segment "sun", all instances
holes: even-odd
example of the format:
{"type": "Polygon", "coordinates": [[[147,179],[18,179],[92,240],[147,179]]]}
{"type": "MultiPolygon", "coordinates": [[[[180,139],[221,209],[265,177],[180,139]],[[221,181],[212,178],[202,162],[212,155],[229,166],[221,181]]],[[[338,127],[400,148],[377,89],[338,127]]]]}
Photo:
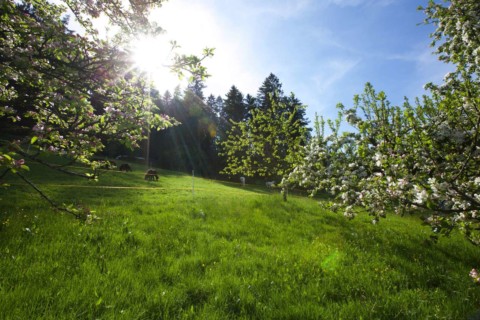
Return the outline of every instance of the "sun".
{"type": "Polygon", "coordinates": [[[145,72],[155,72],[156,69],[167,67],[169,58],[171,54],[171,46],[164,40],[160,37],[142,36],[131,42],[132,52],[132,56],[135,67],[145,72]]]}
{"type": "Polygon", "coordinates": [[[177,76],[170,70],[169,65],[171,65],[173,56],[172,47],[171,43],[160,35],[158,36],[141,36],[137,38],[130,43],[131,51],[131,55],[133,63],[133,67],[147,74],[154,83],[158,90],[170,90],[176,86],[180,82],[177,76]]]}

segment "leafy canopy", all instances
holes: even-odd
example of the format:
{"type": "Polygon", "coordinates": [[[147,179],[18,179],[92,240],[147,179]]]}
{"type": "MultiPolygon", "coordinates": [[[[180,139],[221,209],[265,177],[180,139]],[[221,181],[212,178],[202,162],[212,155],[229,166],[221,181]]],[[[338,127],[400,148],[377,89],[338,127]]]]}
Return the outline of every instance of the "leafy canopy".
{"type": "Polygon", "coordinates": [[[480,2],[472,1],[431,2],[423,9],[427,17],[425,22],[435,24],[436,30],[431,36],[439,58],[454,65],[457,70],[446,75],[445,80],[441,85],[427,84],[430,94],[412,104],[407,99],[402,106],[392,106],[383,92],[376,93],[371,84],[366,85],[364,93],[355,97],[351,109],[339,104],[341,114],[336,124],[330,122],[333,133],[326,137],[321,129],[318,135],[305,150],[307,156],[289,177],[289,181],[308,188],[314,192],[327,191],[335,197],[333,208],[342,210],[347,217],[353,217],[358,211],[365,211],[374,216],[375,223],[390,210],[400,214],[419,211],[425,211],[425,223],[430,224],[436,233],[448,234],[455,229],[462,231],[472,243],[480,245],[480,127],[480,80],[479,76],[480,56],[480,2]],[[339,134],[338,129],[343,116],[356,130],[350,133],[339,134]]]}
{"type": "MultiPolygon", "coordinates": [[[[102,164],[91,160],[93,154],[103,149],[108,141],[117,140],[132,148],[137,147],[149,128],[163,129],[173,125],[176,121],[158,113],[150,97],[150,85],[142,74],[133,68],[128,49],[129,41],[140,33],[153,35],[162,32],[161,28],[147,18],[151,9],[162,4],[162,0],[150,0],[122,1],[118,0],[96,1],[64,0],[57,4],[44,0],[26,1],[1,1],[0,10],[0,124],[6,129],[0,137],[0,179],[9,172],[13,172],[24,178],[20,171],[27,168],[28,161],[35,161],[58,170],[67,171],[64,167],[57,167],[42,159],[41,155],[46,152],[67,156],[74,162],[81,162],[95,169],[102,164]],[[105,16],[111,25],[119,30],[110,40],[102,39],[94,27],[94,19],[105,16]],[[83,28],[80,33],[70,29],[66,9],[83,28]]],[[[186,71],[197,77],[206,77],[206,69],[200,64],[204,58],[213,54],[212,49],[205,49],[203,57],[176,55],[170,68],[180,73],[186,71]]],[[[95,177],[95,173],[81,176],[95,177]]]]}

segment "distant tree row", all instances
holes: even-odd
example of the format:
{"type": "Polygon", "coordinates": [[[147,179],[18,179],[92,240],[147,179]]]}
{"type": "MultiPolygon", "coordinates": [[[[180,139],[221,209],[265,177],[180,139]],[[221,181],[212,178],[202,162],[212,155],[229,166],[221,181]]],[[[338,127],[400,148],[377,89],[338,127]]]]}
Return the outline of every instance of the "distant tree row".
{"type": "MultiPolygon", "coordinates": [[[[222,157],[226,163],[222,173],[232,176],[238,175],[279,181],[284,175],[289,173],[301,158],[301,149],[306,143],[309,137],[308,121],[305,115],[305,107],[293,93],[288,96],[284,95],[280,81],[274,74],[270,74],[259,89],[256,99],[249,95],[244,99],[230,99],[239,102],[232,106],[226,103],[224,110],[231,112],[237,110],[230,119],[225,129],[226,137],[219,142],[222,157]]],[[[234,86],[226,97],[236,97],[234,86]]]]}
{"type": "MultiPolygon", "coordinates": [[[[196,174],[209,177],[232,177],[238,175],[261,177],[272,179],[279,178],[290,169],[293,162],[294,155],[299,147],[305,145],[309,136],[308,121],[305,114],[305,107],[293,93],[287,96],[284,95],[281,82],[275,74],[270,74],[262,84],[255,97],[249,94],[244,95],[234,84],[224,97],[211,95],[205,98],[204,92],[205,84],[200,78],[195,78],[184,91],[177,87],[173,93],[166,91],[162,96],[158,91],[152,90],[151,95],[159,113],[175,119],[182,124],[163,130],[153,130],[150,135],[150,146],[149,155],[152,164],[167,169],[191,172],[195,170],[196,174]],[[246,148],[248,140],[251,144],[246,148]]],[[[123,147],[113,144],[107,148],[106,153],[111,156],[129,152],[123,147]]],[[[139,152],[145,157],[148,145],[144,144],[139,152]]]]}

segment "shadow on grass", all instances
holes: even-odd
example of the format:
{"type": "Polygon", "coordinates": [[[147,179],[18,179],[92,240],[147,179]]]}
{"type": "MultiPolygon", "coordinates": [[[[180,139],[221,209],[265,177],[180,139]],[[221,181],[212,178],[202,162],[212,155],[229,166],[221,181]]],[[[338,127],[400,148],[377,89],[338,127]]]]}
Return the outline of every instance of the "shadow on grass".
{"type": "Polygon", "coordinates": [[[159,169],[159,172],[160,176],[169,177],[184,177],[188,175],[188,174],[184,172],[172,171],[164,169],[159,169]]]}
{"type": "Polygon", "coordinates": [[[451,238],[441,238],[437,244],[429,240],[430,233],[421,234],[415,231],[415,236],[409,235],[409,230],[400,231],[381,226],[372,226],[361,228],[350,229],[342,228],[341,237],[353,246],[362,251],[383,256],[389,256],[395,258],[385,262],[390,265],[394,269],[400,268],[402,272],[410,277],[414,276],[418,278],[417,283],[424,283],[424,286],[429,289],[440,287],[448,291],[448,283],[443,280],[449,276],[449,270],[459,265],[457,264],[475,266],[477,262],[472,252],[477,249],[473,246],[470,247],[463,242],[453,240],[456,238],[462,238],[460,234],[452,235],[451,238]]]}
{"type": "Polygon", "coordinates": [[[269,190],[264,187],[256,185],[247,184],[243,187],[240,183],[225,181],[219,180],[215,180],[215,182],[219,184],[224,186],[241,190],[247,191],[264,194],[272,194],[276,193],[272,190],[269,190]]]}

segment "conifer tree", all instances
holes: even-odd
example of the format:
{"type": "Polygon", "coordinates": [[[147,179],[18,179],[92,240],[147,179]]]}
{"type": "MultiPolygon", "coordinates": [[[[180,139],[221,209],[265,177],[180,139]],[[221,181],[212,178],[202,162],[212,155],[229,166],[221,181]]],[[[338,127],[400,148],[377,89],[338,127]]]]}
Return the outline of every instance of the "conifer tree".
{"type": "Polygon", "coordinates": [[[260,109],[265,110],[271,107],[273,103],[278,104],[281,100],[283,96],[282,84],[277,76],[271,73],[264,81],[258,91],[257,95],[258,105],[260,109]]]}
{"type": "Polygon", "coordinates": [[[246,106],[243,100],[243,94],[239,91],[237,87],[233,85],[227,94],[223,104],[223,113],[222,115],[225,120],[230,121],[236,122],[243,121],[246,117],[247,113],[246,106]]]}

